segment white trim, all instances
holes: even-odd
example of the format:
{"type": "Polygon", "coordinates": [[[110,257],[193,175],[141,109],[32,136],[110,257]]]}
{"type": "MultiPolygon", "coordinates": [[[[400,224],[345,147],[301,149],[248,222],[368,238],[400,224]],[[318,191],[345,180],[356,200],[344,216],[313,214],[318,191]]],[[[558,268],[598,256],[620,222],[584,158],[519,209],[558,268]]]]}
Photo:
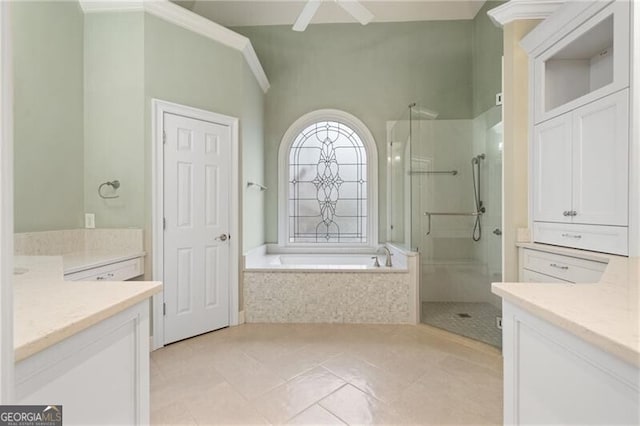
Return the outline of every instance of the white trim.
{"type": "Polygon", "coordinates": [[[322,109],[310,112],[297,119],[288,129],[281,140],[278,156],[278,225],[278,245],[284,247],[310,250],[329,247],[336,248],[346,248],[350,247],[357,248],[367,247],[378,248],[378,161],[377,146],[373,136],[365,124],[356,117],[346,112],[335,109],[322,109]],[[368,242],[364,244],[295,244],[289,243],[287,206],[288,190],[287,178],[288,160],[290,148],[298,134],[311,124],[323,120],[335,121],[343,123],[354,129],[365,145],[367,156],[367,202],[368,206],[367,231],[368,242]]]}
{"type": "Polygon", "coordinates": [[[13,275],[13,125],[13,93],[11,36],[9,15],[10,11],[10,2],[0,2],[0,175],[0,323],[0,404],[12,403],[14,384],[13,310],[12,285],[13,275]]]}
{"type": "Polygon", "coordinates": [[[263,93],[267,93],[270,87],[270,83],[266,74],[252,45],[248,38],[245,47],[241,50],[247,64],[252,71],[259,85],[263,91],[263,93]]]}
{"type": "Polygon", "coordinates": [[[270,87],[269,81],[249,39],[223,26],[213,22],[193,12],[167,0],[137,1],[105,1],[81,0],[80,4],[84,13],[120,12],[143,11],[164,20],[241,52],[247,64],[252,71],[263,92],[266,93],[270,87]]]}
{"type": "Polygon", "coordinates": [[[129,11],[140,11],[144,10],[143,1],[123,0],[124,1],[112,0],[80,0],[79,3],[81,8],[84,13],[118,12],[129,11]]]}
{"type": "Polygon", "coordinates": [[[572,31],[599,11],[609,5],[614,0],[606,0],[600,1],[596,0],[594,1],[571,1],[567,2],[560,7],[550,16],[532,30],[521,40],[520,44],[529,55],[534,57],[538,56],[551,46],[568,35],[572,31]]]}
{"type": "Polygon", "coordinates": [[[393,172],[391,169],[391,159],[393,154],[392,149],[393,130],[398,121],[386,121],[386,162],[385,160],[386,168],[386,184],[387,192],[386,190],[387,218],[385,232],[385,241],[392,241],[393,234],[391,228],[393,224],[393,208],[391,195],[393,192],[393,172]]]}
{"type": "MultiPolygon", "coordinates": [[[[164,281],[163,257],[164,239],[163,222],[164,212],[163,187],[164,175],[163,164],[164,160],[162,147],[163,143],[164,113],[170,113],[229,126],[231,130],[231,152],[232,158],[231,171],[230,214],[230,246],[229,279],[230,284],[229,299],[229,322],[231,326],[238,325],[239,317],[239,259],[240,254],[239,193],[240,172],[239,153],[239,122],[237,118],[152,98],[152,276],[153,281],[164,281]]],[[[163,318],[163,307],[164,291],[153,296],[153,350],[164,346],[164,321],[159,319],[163,318]]]]}
{"type": "Polygon", "coordinates": [[[640,256],[640,117],[640,5],[636,2],[631,2],[631,47],[630,70],[631,74],[630,123],[630,158],[629,207],[629,255],[633,257],[640,256]]]}
{"type": "Polygon", "coordinates": [[[491,19],[495,25],[501,27],[511,22],[518,20],[531,20],[529,19],[543,20],[548,17],[566,1],[564,0],[511,0],[487,12],[487,14],[491,19]]]}

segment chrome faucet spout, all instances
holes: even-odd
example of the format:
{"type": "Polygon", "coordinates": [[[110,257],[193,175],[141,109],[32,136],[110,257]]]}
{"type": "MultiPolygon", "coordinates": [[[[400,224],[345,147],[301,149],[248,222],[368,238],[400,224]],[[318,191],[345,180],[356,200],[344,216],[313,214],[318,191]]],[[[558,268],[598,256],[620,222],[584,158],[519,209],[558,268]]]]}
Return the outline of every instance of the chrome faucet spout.
{"type": "Polygon", "coordinates": [[[393,255],[387,246],[383,246],[377,251],[383,250],[386,257],[385,266],[388,267],[393,267],[391,258],[393,255]]]}

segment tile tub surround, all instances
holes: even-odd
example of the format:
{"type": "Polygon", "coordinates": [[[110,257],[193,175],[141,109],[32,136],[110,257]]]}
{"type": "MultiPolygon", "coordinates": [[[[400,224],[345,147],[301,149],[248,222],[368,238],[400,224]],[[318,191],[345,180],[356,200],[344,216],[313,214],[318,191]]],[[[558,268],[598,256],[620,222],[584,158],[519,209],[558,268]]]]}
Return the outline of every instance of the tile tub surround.
{"type": "Polygon", "coordinates": [[[62,258],[58,256],[16,256],[14,262],[16,270],[22,273],[14,275],[14,345],[16,362],[22,360],[90,327],[144,300],[161,291],[162,284],[158,282],[129,281],[125,282],[75,282],[63,281],[63,273],[62,258]]]}
{"type": "Polygon", "coordinates": [[[283,272],[253,272],[245,271],[244,283],[245,318],[247,323],[269,323],[273,322],[296,323],[379,323],[400,324],[413,322],[410,313],[408,273],[393,274],[312,272],[291,273],[283,272]]]}
{"type": "Polygon", "coordinates": [[[334,254],[300,255],[295,257],[317,256],[317,264],[283,264],[273,261],[278,255],[268,254],[264,247],[246,254],[243,279],[245,321],[251,323],[368,323],[391,324],[415,324],[419,322],[417,256],[389,245],[393,255],[394,267],[372,267],[368,255],[352,255],[344,253],[343,257],[353,256],[367,263],[358,265],[327,265],[322,261],[339,255],[334,254]]]}
{"type": "Polygon", "coordinates": [[[101,251],[124,252],[143,252],[143,229],[73,229],[71,230],[45,231],[41,232],[19,233],[14,234],[14,251],[15,255],[38,256],[53,256],[77,252],[90,251],[97,252],[101,251]]]}
{"type": "Polygon", "coordinates": [[[599,282],[594,284],[522,283],[492,283],[492,291],[503,298],[542,319],[563,329],[621,359],[635,366],[640,366],[640,317],[639,313],[640,299],[640,257],[629,258],[531,243],[523,243],[518,246],[564,255],[579,257],[608,263],[606,268],[599,282]]]}

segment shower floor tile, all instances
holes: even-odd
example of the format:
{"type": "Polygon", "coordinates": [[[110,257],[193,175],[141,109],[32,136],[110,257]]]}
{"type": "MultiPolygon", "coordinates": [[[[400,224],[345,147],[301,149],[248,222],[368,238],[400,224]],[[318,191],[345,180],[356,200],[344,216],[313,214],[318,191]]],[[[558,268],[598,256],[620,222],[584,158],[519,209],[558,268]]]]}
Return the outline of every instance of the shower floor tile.
{"type": "Polygon", "coordinates": [[[446,302],[422,302],[421,322],[436,327],[501,348],[502,346],[502,339],[501,330],[496,327],[496,317],[501,315],[501,311],[490,303],[446,302]]]}

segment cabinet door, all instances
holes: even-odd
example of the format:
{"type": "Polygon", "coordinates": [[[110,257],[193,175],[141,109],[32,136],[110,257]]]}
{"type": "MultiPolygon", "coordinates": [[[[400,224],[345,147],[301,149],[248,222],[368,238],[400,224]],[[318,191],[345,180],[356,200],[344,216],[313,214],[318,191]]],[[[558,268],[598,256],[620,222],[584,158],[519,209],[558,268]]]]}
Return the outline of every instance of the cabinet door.
{"type": "Polygon", "coordinates": [[[574,214],[573,223],[628,226],[628,193],[629,107],[628,90],[624,90],[591,103],[574,111],[573,150],[573,197],[572,202],[574,214]]]}
{"type": "Polygon", "coordinates": [[[533,196],[533,221],[560,222],[570,222],[571,218],[562,213],[571,211],[571,135],[572,131],[571,124],[571,113],[560,116],[535,126],[534,130],[532,172],[533,196]]]}

